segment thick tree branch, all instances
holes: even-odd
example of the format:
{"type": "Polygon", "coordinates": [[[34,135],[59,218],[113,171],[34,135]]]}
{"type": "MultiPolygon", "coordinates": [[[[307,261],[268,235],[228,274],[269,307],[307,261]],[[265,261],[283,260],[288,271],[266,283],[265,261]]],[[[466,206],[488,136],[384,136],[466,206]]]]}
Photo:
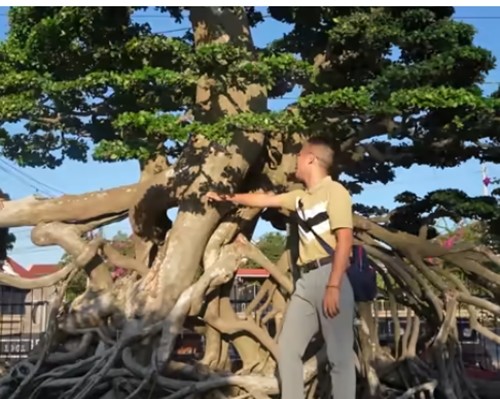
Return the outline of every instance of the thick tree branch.
{"type": "MultiPolygon", "coordinates": [[[[45,223],[47,224],[42,223],[38,225],[33,229],[31,234],[33,243],[40,246],[44,246],[58,244],[70,254],[75,257],[79,254],[85,251],[87,243],[80,237],[81,231],[78,226],[70,225],[58,222],[45,223]]],[[[86,264],[85,269],[90,279],[92,286],[97,289],[109,289],[112,285],[111,275],[108,269],[104,264],[103,259],[98,255],[96,255],[86,264]]]]}
{"type": "Polygon", "coordinates": [[[91,241],[73,262],[66,265],[56,272],[49,275],[44,276],[31,279],[28,279],[4,273],[0,273],[0,283],[15,287],[21,289],[31,290],[37,288],[52,286],[56,284],[69,276],[70,273],[75,269],[83,267],[90,262],[97,252],[99,247],[102,245],[102,240],[98,238],[91,241]]]}
{"type": "MultiPolygon", "coordinates": [[[[139,196],[155,185],[168,186],[174,182],[175,173],[174,169],[169,169],[153,179],[139,183],[106,190],[87,193],[79,195],[65,195],[52,199],[38,199],[32,196],[23,199],[11,201],[5,201],[4,206],[0,213],[0,227],[34,226],[41,223],[60,222],[75,223],[87,222],[97,218],[125,213],[137,201],[139,196]]],[[[169,190],[163,200],[167,202],[175,199],[175,190],[169,190]]]]}

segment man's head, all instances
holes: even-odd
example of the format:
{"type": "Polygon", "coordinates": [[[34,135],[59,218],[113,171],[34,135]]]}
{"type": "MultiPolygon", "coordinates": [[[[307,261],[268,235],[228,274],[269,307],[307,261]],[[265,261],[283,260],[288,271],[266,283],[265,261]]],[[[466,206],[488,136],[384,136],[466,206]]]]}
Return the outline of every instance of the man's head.
{"type": "Polygon", "coordinates": [[[307,140],[302,147],[302,148],[297,157],[296,178],[301,181],[308,179],[312,174],[321,173],[329,174],[330,171],[333,164],[334,151],[325,139],[318,137],[314,137],[307,140]]]}

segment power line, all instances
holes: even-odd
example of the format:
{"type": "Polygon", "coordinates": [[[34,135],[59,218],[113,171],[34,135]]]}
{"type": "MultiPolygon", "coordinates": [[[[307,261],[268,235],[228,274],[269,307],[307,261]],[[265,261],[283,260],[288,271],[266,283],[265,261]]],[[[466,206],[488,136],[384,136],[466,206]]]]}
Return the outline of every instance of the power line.
{"type": "MultiPolygon", "coordinates": [[[[50,196],[52,196],[53,195],[49,193],[26,180],[19,176],[15,176],[20,182],[33,189],[37,192],[50,196]]],[[[12,172],[6,168],[2,165],[0,165],[0,170],[4,172],[8,175],[12,175],[12,172]]]]}
{"type": "Polygon", "coordinates": [[[42,250],[44,251],[57,249],[64,250],[63,248],[57,245],[45,246],[37,246],[30,242],[25,242],[21,244],[23,245],[14,245],[14,247],[13,251],[20,252],[29,252],[42,250]]]}
{"type": "Polygon", "coordinates": [[[60,247],[45,247],[37,248],[39,247],[34,247],[31,249],[18,251],[14,246],[13,250],[9,252],[11,257],[12,256],[42,253],[48,253],[51,251],[58,250],[65,251],[60,247]]]}
{"type": "MultiPolygon", "coordinates": [[[[172,18],[167,14],[161,13],[159,14],[132,14],[132,18],[141,19],[151,18],[153,19],[168,18],[172,18]]],[[[451,20],[452,19],[468,19],[489,20],[493,20],[500,19],[500,16],[486,16],[472,15],[470,16],[452,16],[451,20]]],[[[264,14],[262,17],[266,19],[273,17],[269,14],[264,14]]],[[[10,15],[7,13],[0,13],[0,17],[7,17],[10,15]]]]}
{"type": "MultiPolygon", "coordinates": [[[[4,159],[0,159],[0,163],[9,168],[15,173],[17,173],[20,177],[25,179],[26,184],[46,195],[53,196],[53,193],[50,193],[50,191],[54,192],[58,194],[66,194],[62,191],[37,179],[31,176],[25,172],[11,164],[4,159]],[[28,182],[31,181],[32,183],[28,182]]],[[[8,173],[2,165],[0,165],[0,168],[8,173]]]]}
{"type": "MultiPolygon", "coordinates": [[[[496,20],[500,19],[500,16],[463,16],[455,18],[458,20],[466,19],[470,20],[474,19],[483,20],[496,20]]],[[[190,30],[193,27],[189,26],[187,27],[183,27],[154,32],[151,33],[155,34],[176,33],[190,30]]],[[[133,15],[132,18],[142,19],[151,18],[155,19],[156,18],[170,18],[169,16],[156,14],[143,14],[139,15],[133,15]]],[[[8,17],[8,13],[0,13],[0,17],[8,17]]],[[[261,16],[265,19],[273,17],[268,14],[261,16]]]]}
{"type": "Polygon", "coordinates": [[[171,33],[175,33],[180,32],[187,31],[192,28],[190,27],[183,27],[185,28],[181,28],[166,30],[162,31],[152,32],[154,34],[160,34],[171,33]]]}

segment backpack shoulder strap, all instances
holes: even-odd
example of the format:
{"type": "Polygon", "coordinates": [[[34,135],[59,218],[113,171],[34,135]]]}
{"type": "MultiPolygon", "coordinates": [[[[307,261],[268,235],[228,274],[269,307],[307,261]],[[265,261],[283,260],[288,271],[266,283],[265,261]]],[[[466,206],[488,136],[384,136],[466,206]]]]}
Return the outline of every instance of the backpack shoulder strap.
{"type": "MultiPolygon", "coordinates": [[[[334,251],[332,247],[318,234],[316,232],[313,228],[307,221],[307,220],[302,219],[298,213],[298,209],[295,214],[298,224],[306,231],[311,231],[322,246],[325,251],[330,255],[333,255],[334,251]]],[[[303,205],[301,200],[299,200],[298,203],[298,208],[303,209],[303,205]]]]}

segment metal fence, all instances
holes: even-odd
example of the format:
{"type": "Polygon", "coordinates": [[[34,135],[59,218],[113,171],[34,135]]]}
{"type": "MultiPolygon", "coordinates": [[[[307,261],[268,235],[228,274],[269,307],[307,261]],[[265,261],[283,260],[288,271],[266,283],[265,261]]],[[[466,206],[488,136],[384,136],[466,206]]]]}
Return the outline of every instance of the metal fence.
{"type": "Polygon", "coordinates": [[[0,285],[0,363],[5,363],[14,360],[26,357],[35,346],[46,329],[48,316],[49,304],[47,300],[47,290],[42,288],[31,290],[23,290],[8,286],[0,285]]]}
{"type": "Polygon", "coordinates": [[[259,283],[252,283],[239,286],[237,284],[233,285],[230,295],[230,299],[234,309],[236,313],[241,313],[245,311],[248,305],[255,297],[259,291],[260,287],[259,283]]]}

